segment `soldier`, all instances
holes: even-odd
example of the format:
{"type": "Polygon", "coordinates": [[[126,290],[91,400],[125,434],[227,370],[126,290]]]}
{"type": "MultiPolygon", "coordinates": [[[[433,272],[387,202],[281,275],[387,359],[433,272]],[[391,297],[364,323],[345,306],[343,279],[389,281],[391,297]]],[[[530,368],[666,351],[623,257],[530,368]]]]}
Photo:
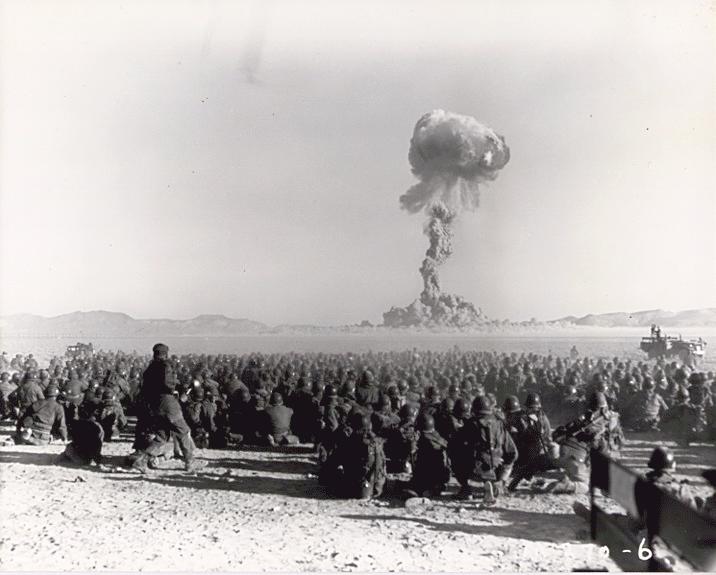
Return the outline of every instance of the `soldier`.
{"type": "Polygon", "coordinates": [[[337,495],[342,497],[366,499],[381,496],[384,487],[386,476],[386,464],[382,441],[373,434],[369,415],[359,411],[351,414],[350,419],[349,435],[340,442],[322,469],[319,477],[319,481],[337,495]]]}
{"type": "Polygon", "coordinates": [[[661,414],[668,412],[668,406],[662,397],[655,389],[655,383],[649,376],[645,376],[642,385],[642,390],[635,395],[630,405],[629,413],[631,420],[631,427],[636,431],[659,431],[659,426],[661,419],[661,414]]]}
{"type": "Polygon", "coordinates": [[[616,453],[616,448],[622,444],[623,436],[617,419],[608,407],[606,398],[602,392],[594,392],[589,400],[587,411],[581,417],[558,429],[553,434],[553,439],[560,444],[560,465],[565,471],[563,478],[547,487],[547,491],[556,494],[573,494],[578,492],[586,492],[589,480],[587,468],[588,464],[588,456],[591,449],[595,449],[606,454],[616,453]]]}
{"type": "Polygon", "coordinates": [[[400,417],[392,410],[392,403],[389,397],[386,395],[381,398],[378,410],[374,412],[371,417],[373,431],[380,438],[387,439],[394,430],[397,429],[400,423],[400,417]]]}
{"type": "Polygon", "coordinates": [[[289,399],[289,404],[293,412],[291,423],[293,433],[298,437],[301,443],[312,443],[315,439],[318,408],[318,403],[313,394],[309,388],[307,379],[301,376],[296,383],[296,389],[291,395],[289,399]]]}
{"type": "Polygon", "coordinates": [[[14,416],[14,412],[12,408],[12,399],[18,386],[11,382],[9,373],[4,371],[0,375],[0,420],[8,419],[14,416]]]}
{"type": "Polygon", "coordinates": [[[270,401],[270,405],[265,410],[265,421],[260,430],[261,438],[270,445],[293,445],[299,443],[299,438],[291,434],[291,422],[293,415],[293,410],[284,405],[283,398],[279,392],[273,392],[270,401]]]}
{"type": "Polygon", "coordinates": [[[530,481],[535,474],[554,468],[555,464],[554,445],[552,441],[552,432],[549,420],[543,411],[539,395],[531,393],[526,397],[525,407],[517,427],[518,431],[516,435],[511,433],[518,449],[519,455],[514,467],[512,479],[508,487],[508,491],[514,491],[523,479],[530,481]]]}
{"type": "Polygon", "coordinates": [[[104,441],[109,442],[112,440],[113,436],[117,436],[127,425],[127,421],[121,404],[112,389],[105,389],[102,396],[102,401],[97,410],[97,421],[103,429],[104,441]]]}
{"type": "Polygon", "coordinates": [[[72,440],[66,447],[60,458],[59,462],[68,461],[73,464],[78,465],[90,465],[94,463],[99,466],[102,462],[101,450],[104,439],[104,432],[101,425],[95,419],[96,410],[88,410],[86,405],[83,405],[80,410],[80,418],[70,424],[70,429],[72,440]]]}
{"type": "Polygon", "coordinates": [[[406,494],[413,496],[439,496],[444,492],[451,475],[447,452],[448,442],[436,431],[434,417],[428,413],[424,412],[417,417],[417,426],[419,434],[414,472],[406,494]]]}
{"type": "Polygon", "coordinates": [[[73,421],[79,418],[79,408],[85,399],[85,395],[92,391],[95,395],[98,387],[95,381],[88,383],[88,387],[84,389],[79,379],[70,379],[65,385],[62,391],[62,404],[65,410],[65,414],[67,421],[73,421]]]}
{"type": "Polygon", "coordinates": [[[400,410],[398,414],[400,419],[399,426],[389,434],[385,444],[385,452],[388,459],[388,463],[389,471],[395,473],[412,473],[413,464],[417,448],[417,432],[415,428],[415,422],[417,415],[417,407],[407,402],[400,410]]]}
{"type": "Polygon", "coordinates": [[[653,451],[648,462],[648,467],[652,470],[645,475],[648,481],[662,490],[674,496],[688,505],[695,507],[696,503],[687,482],[676,480],[672,474],[676,468],[676,462],[673,453],[665,447],[657,447],[653,451]]]}
{"type": "Polygon", "coordinates": [[[252,414],[251,395],[247,387],[241,387],[231,395],[229,405],[229,421],[231,436],[237,443],[243,443],[251,434],[251,420],[252,414]]]}
{"type": "Polygon", "coordinates": [[[449,442],[458,430],[462,428],[471,415],[470,401],[460,397],[455,403],[450,418],[444,422],[444,426],[439,431],[442,436],[449,442]]]}
{"type": "Polygon", "coordinates": [[[338,407],[338,393],[334,386],[330,385],[325,388],[319,409],[319,415],[316,450],[318,455],[318,459],[319,465],[323,465],[332,454],[337,444],[339,427],[342,422],[342,415],[338,407]]]}
{"type": "Polygon", "coordinates": [[[26,410],[30,408],[30,406],[46,397],[42,390],[38,384],[34,372],[27,372],[21,385],[19,385],[15,393],[15,408],[17,411],[18,419],[22,419],[26,410]]]}
{"type": "Polygon", "coordinates": [[[706,428],[706,417],[704,412],[697,406],[691,404],[688,390],[684,387],[679,387],[675,397],[675,402],[667,413],[662,427],[665,431],[678,435],[678,443],[683,446],[687,446],[692,442],[696,441],[702,435],[706,428]]]}
{"type": "Polygon", "coordinates": [[[204,405],[205,397],[205,392],[203,387],[199,386],[194,386],[190,392],[189,397],[183,407],[184,418],[191,431],[191,436],[197,448],[208,448],[210,441],[210,435],[213,431],[213,413],[204,405]]]}
{"type": "Polygon", "coordinates": [[[472,408],[473,418],[467,420],[464,426],[455,434],[449,446],[450,459],[456,478],[461,486],[459,498],[472,498],[472,490],[468,481],[472,479],[484,482],[485,487],[484,504],[489,505],[494,504],[496,496],[500,495],[505,481],[509,476],[513,465],[519,455],[514,442],[502,423],[495,417],[490,400],[485,396],[479,396],[473,401],[472,408]]]}
{"type": "Polygon", "coordinates": [[[381,390],[375,385],[373,373],[369,370],[365,370],[362,375],[359,384],[355,390],[355,397],[358,404],[363,407],[371,407],[379,405],[382,394],[381,390]]]}
{"type": "MultiPolygon", "coordinates": [[[[133,467],[141,472],[146,472],[149,457],[157,457],[164,453],[166,444],[172,441],[180,449],[185,462],[185,470],[191,472],[200,467],[194,458],[194,444],[191,438],[190,429],[184,419],[179,402],[173,394],[176,383],[174,372],[168,360],[168,347],[160,343],[153,347],[153,359],[143,374],[143,382],[141,390],[142,399],[148,411],[143,415],[150,420],[145,422],[141,433],[146,433],[148,428],[152,431],[154,436],[152,441],[134,461],[133,467]]],[[[137,427],[140,427],[138,419],[137,427]]]]}
{"type": "Polygon", "coordinates": [[[61,405],[56,401],[60,391],[56,386],[52,385],[46,389],[44,398],[33,403],[24,413],[18,424],[18,432],[15,441],[20,444],[37,445],[46,445],[50,443],[54,436],[58,436],[64,443],[68,437],[64,411],[61,405]]]}

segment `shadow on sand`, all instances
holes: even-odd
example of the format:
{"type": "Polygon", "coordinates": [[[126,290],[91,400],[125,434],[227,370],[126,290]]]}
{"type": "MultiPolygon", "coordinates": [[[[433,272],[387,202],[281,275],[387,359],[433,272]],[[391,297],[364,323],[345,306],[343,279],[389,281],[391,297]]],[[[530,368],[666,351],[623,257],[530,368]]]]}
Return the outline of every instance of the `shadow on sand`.
{"type": "MultiPolygon", "coordinates": [[[[77,466],[62,458],[60,453],[52,453],[21,451],[10,451],[2,450],[0,453],[0,464],[5,463],[11,463],[28,465],[47,466],[57,466],[97,472],[102,472],[99,468],[91,466],[77,466]]],[[[122,466],[125,460],[125,456],[103,456],[103,464],[110,466],[122,466]]]]}
{"type": "Polygon", "coordinates": [[[263,476],[233,477],[228,477],[206,474],[186,474],[181,472],[168,475],[155,475],[109,476],[109,480],[122,482],[129,481],[153,483],[170,487],[203,490],[215,490],[232,491],[250,494],[257,494],[274,495],[308,499],[325,499],[330,498],[315,479],[276,478],[263,476]]]}
{"type": "Polygon", "coordinates": [[[490,512],[499,512],[499,521],[509,523],[505,525],[477,525],[461,523],[444,523],[428,519],[397,515],[367,514],[356,514],[342,515],[341,518],[368,521],[402,521],[421,525],[433,531],[456,533],[464,533],[470,535],[488,535],[519,539],[528,539],[532,541],[554,542],[579,541],[577,533],[587,527],[586,523],[574,514],[559,514],[537,513],[493,507],[490,512]],[[544,529],[534,528],[539,525],[544,529]]]}

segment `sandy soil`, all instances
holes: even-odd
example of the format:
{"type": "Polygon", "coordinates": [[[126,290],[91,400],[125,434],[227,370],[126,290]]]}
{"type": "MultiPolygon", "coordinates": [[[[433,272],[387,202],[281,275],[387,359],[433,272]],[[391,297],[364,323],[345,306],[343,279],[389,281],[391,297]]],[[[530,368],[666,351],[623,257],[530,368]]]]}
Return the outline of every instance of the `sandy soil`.
{"type": "MultiPolygon", "coordinates": [[[[110,471],[64,467],[53,464],[61,444],[43,448],[8,445],[0,448],[0,570],[194,570],[251,571],[565,571],[583,567],[618,569],[610,560],[601,558],[588,539],[587,524],[570,510],[574,496],[534,495],[525,489],[500,500],[495,508],[484,509],[479,502],[459,502],[448,497],[408,508],[399,498],[364,502],[328,498],[312,475],[315,471],[311,451],[291,452],[199,450],[206,467],[194,475],[184,474],[178,461],[170,462],[171,467],[142,476],[118,467],[130,448],[128,437],[104,447],[110,471]]],[[[682,472],[705,494],[708,490],[697,475],[704,466],[716,466],[716,452],[711,444],[676,450],[682,472]]],[[[644,436],[630,440],[626,455],[628,465],[643,466],[654,443],[644,436]]],[[[0,429],[3,441],[11,431],[7,424],[0,429]]]]}

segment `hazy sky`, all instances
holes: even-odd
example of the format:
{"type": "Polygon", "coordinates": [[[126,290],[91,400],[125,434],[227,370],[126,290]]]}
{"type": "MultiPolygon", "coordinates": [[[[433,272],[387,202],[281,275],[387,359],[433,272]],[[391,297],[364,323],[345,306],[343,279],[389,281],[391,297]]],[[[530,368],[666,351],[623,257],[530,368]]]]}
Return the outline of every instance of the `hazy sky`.
{"type": "Polygon", "coordinates": [[[54,315],[76,310],[108,309],[140,317],[190,317],[207,312],[268,322],[337,324],[379,320],[389,306],[409,304],[423,288],[418,270],[428,242],[421,232],[425,217],[401,212],[397,197],[415,182],[406,157],[413,128],[420,115],[437,108],[473,116],[505,136],[513,156],[496,181],[483,189],[480,210],[461,216],[456,231],[454,255],[442,270],[443,289],[467,297],[491,317],[521,319],[660,307],[675,310],[716,305],[716,103],[714,10],[710,1],[619,1],[321,2],[33,1],[0,2],[0,312],[54,315]]]}

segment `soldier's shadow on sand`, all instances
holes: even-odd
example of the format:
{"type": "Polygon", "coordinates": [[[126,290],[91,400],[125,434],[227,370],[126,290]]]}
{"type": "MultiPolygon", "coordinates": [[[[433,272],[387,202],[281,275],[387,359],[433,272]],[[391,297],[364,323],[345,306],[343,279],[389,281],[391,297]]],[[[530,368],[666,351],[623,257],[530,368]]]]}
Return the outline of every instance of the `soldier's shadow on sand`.
{"type": "MultiPolygon", "coordinates": [[[[91,466],[81,466],[75,465],[66,460],[62,460],[60,454],[54,453],[23,451],[10,451],[2,450],[0,453],[0,464],[7,463],[42,466],[64,467],[86,471],[102,472],[99,468],[91,466]]],[[[122,466],[125,460],[125,456],[103,456],[103,464],[111,466],[122,466]]]]}
{"type": "Polygon", "coordinates": [[[460,523],[445,523],[428,519],[397,515],[389,515],[373,514],[369,515],[355,514],[342,515],[341,518],[368,521],[399,521],[419,524],[431,530],[452,533],[456,532],[471,535],[487,535],[535,541],[552,542],[579,541],[578,532],[586,527],[586,523],[574,514],[557,514],[537,513],[525,511],[491,508],[492,512],[499,511],[499,520],[508,525],[479,525],[460,523]]]}
{"type": "Polygon", "coordinates": [[[205,474],[190,475],[181,472],[171,475],[140,475],[108,477],[109,480],[118,481],[130,481],[152,483],[177,488],[184,488],[198,490],[216,490],[231,491],[252,494],[261,494],[283,496],[307,499],[325,499],[330,498],[315,479],[278,478],[262,476],[246,476],[226,478],[222,476],[205,474]]]}
{"type": "Polygon", "coordinates": [[[287,459],[279,458],[262,460],[237,458],[239,459],[224,459],[210,462],[211,467],[248,470],[251,471],[275,473],[298,474],[315,473],[316,469],[316,464],[309,459],[287,459]]]}

